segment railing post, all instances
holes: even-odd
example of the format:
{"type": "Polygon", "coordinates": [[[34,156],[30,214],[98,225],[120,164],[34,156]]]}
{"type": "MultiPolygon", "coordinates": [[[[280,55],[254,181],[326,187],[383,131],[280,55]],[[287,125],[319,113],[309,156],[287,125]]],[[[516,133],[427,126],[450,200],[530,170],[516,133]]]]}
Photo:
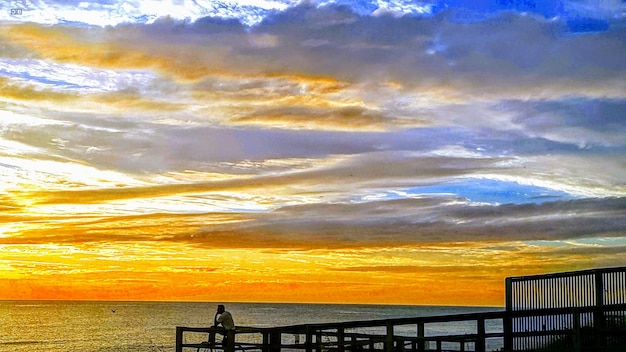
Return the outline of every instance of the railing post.
{"type": "Polygon", "coordinates": [[[505,303],[506,313],[503,319],[503,326],[504,338],[503,336],[504,350],[505,352],[509,352],[513,351],[513,327],[512,320],[513,302],[512,295],[513,297],[512,288],[512,278],[506,278],[505,283],[505,303]]]}
{"type": "Polygon", "coordinates": [[[321,352],[322,350],[322,342],[323,344],[321,332],[318,330],[316,333],[316,352],[321,352]]]}
{"type": "Polygon", "coordinates": [[[405,341],[402,337],[398,336],[400,337],[394,338],[395,347],[395,351],[400,352],[404,352],[405,350],[405,341]]]}
{"type": "Polygon", "coordinates": [[[344,352],[345,350],[345,336],[344,334],[345,330],[343,327],[339,327],[338,329],[337,327],[337,350],[340,352],[344,352]]]}
{"type": "Polygon", "coordinates": [[[606,343],[605,325],[605,316],[604,311],[602,308],[604,305],[604,287],[603,272],[599,271],[595,271],[595,293],[596,299],[595,304],[596,308],[593,314],[594,318],[594,329],[596,332],[593,337],[594,343],[596,348],[599,349],[603,348],[606,343]]]}
{"type": "Polygon", "coordinates": [[[208,334],[208,341],[211,346],[215,346],[216,340],[216,332],[214,331],[210,331],[208,334]]]}
{"type": "Polygon", "coordinates": [[[595,271],[595,287],[596,301],[595,303],[596,307],[602,307],[604,304],[604,287],[603,272],[599,271],[595,271]]]}
{"type": "Polygon", "coordinates": [[[226,346],[224,346],[224,352],[234,352],[235,350],[235,335],[236,335],[234,330],[227,330],[225,331],[226,339],[226,346]]]}
{"type": "Polygon", "coordinates": [[[177,326],[176,329],[176,339],[175,352],[182,352],[183,336],[183,327],[177,326]]]}
{"type": "Polygon", "coordinates": [[[579,310],[575,309],[574,308],[572,316],[573,322],[573,333],[572,337],[573,341],[573,352],[581,352],[582,346],[581,332],[580,315],[579,310]]]}
{"type": "Polygon", "coordinates": [[[420,351],[424,351],[425,349],[425,340],[424,342],[425,330],[424,323],[423,321],[419,321],[417,325],[417,336],[419,340],[418,339],[417,350],[420,351]]]}
{"type": "Polygon", "coordinates": [[[312,352],[312,330],[310,326],[306,326],[306,333],[305,348],[306,352],[312,352]]]}
{"type": "Polygon", "coordinates": [[[483,317],[479,317],[478,319],[477,317],[477,339],[475,343],[475,351],[478,352],[485,352],[486,341],[485,340],[485,320],[483,317]]]}
{"type": "Polygon", "coordinates": [[[263,331],[265,332],[262,332],[262,349],[261,347],[262,352],[269,352],[269,334],[267,331],[263,331]]]}
{"type": "Polygon", "coordinates": [[[350,351],[357,351],[358,348],[357,343],[357,337],[355,335],[351,335],[350,338],[350,351]]]}
{"type": "Polygon", "coordinates": [[[392,322],[387,320],[386,325],[386,330],[385,347],[385,351],[388,352],[393,352],[394,350],[394,327],[392,322]]]}
{"type": "Polygon", "coordinates": [[[280,352],[282,346],[281,335],[280,331],[274,330],[272,330],[270,334],[270,339],[269,337],[270,343],[270,349],[269,347],[270,352],[280,352]]]}

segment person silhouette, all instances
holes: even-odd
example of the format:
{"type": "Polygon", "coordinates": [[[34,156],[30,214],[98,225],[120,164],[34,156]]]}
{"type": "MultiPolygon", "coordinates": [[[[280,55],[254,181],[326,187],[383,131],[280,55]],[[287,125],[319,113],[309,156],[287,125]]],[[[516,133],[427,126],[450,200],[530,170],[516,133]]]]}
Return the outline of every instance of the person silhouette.
{"type": "MultiPolygon", "coordinates": [[[[221,304],[218,305],[216,313],[214,317],[214,327],[222,326],[226,330],[235,330],[235,324],[231,313],[225,310],[225,306],[221,304]]],[[[226,346],[228,340],[228,336],[225,332],[222,341],[222,346],[226,346]]]]}

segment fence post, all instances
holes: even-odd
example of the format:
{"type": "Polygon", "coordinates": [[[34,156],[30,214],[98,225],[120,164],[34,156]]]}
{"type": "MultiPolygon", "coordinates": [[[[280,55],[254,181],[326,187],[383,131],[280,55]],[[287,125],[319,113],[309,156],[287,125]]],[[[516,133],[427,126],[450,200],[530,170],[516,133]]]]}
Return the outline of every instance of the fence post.
{"type": "Polygon", "coordinates": [[[478,319],[477,317],[477,339],[475,345],[475,351],[478,352],[485,352],[486,341],[485,340],[485,320],[483,317],[479,317],[478,319]]]}
{"type": "Polygon", "coordinates": [[[344,334],[345,330],[343,327],[339,327],[338,329],[337,327],[337,350],[340,352],[344,352],[345,348],[345,336],[344,334]]]}
{"type": "Polygon", "coordinates": [[[582,348],[581,329],[580,318],[580,314],[578,310],[579,309],[573,309],[573,315],[572,313],[573,323],[573,337],[572,335],[573,343],[573,352],[581,352],[582,348]]]}
{"type": "Polygon", "coordinates": [[[595,271],[595,292],[596,300],[595,304],[596,308],[593,314],[594,318],[594,329],[595,333],[593,338],[595,347],[599,349],[603,348],[606,343],[605,325],[605,316],[604,311],[602,308],[604,305],[604,286],[603,273],[600,271],[595,271]]]}
{"type": "Polygon", "coordinates": [[[423,321],[419,321],[417,327],[417,333],[418,341],[417,350],[420,351],[424,351],[425,349],[425,340],[424,342],[425,330],[424,323],[423,321]]]}
{"type": "Polygon", "coordinates": [[[603,273],[600,271],[596,271],[595,274],[595,286],[596,300],[595,304],[598,308],[604,305],[604,292],[603,273]]]}
{"type": "Polygon", "coordinates": [[[385,347],[385,351],[388,352],[393,352],[394,350],[394,327],[392,322],[387,320],[386,324],[386,328],[385,347]]]}
{"type": "Polygon", "coordinates": [[[270,333],[270,339],[269,337],[270,347],[270,352],[280,352],[282,343],[281,339],[281,335],[280,331],[274,330],[273,329],[270,333]]]}
{"type": "Polygon", "coordinates": [[[177,326],[176,329],[176,342],[175,351],[178,352],[182,352],[183,336],[183,327],[177,326]]]}
{"type": "Polygon", "coordinates": [[[323,344],[321,331],[318,330],[316,334],[316,352],[321,352],[322,350],[323,344]]]}
{"type": "Polygon", "coordinates": [[[357,351],[358,349],[358,344],[357,338],[355,335],[351,335],[350,340],[350,351],[357,351]]]}
{"type": "Polygon", "coordinates": [[[306,352],[312,352],[312,330],[310,326],[306,326],[306,333],[305,348],[306,352]]]}
{"type": "Polygon", "coordinates": [[[224,352],[234,352],[235,350],[235,331],[233,330],[227,330],[225,331],[226,337],[226,346],[224,346],[224,352]]]}
{"type": "Polygon", "coordinates": [[[503,328],[504,336],[503,340],[504,346],[504,351],[509,352],[513,351],[513,327],[512,321],[513,319],[511,314],[513,309],[512,288],[512,278],[506,278],[505,283],[505,299],[506,311],[503,322],[503,328]]]}
{"type": "Polygon", "coordinates": [[[262,348],[262,352],[268,352],[270,351],[270,347],[269,332],[265,331],[261,334],[263,335],[262,348]]]}

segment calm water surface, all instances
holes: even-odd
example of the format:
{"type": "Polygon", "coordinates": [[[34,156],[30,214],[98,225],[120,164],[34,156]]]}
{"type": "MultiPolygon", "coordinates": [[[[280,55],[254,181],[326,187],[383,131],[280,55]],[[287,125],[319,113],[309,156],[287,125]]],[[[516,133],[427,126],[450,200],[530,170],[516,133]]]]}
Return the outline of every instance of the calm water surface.
{"type": "MultiPolygon", "coordinates": [[[[38,301],[0,301],[0,352],[19,351],[38,352],[63,351],[81,352],[108,351],[174,351],[176,326],[201,327],[211,326],[217,303],[162,302],[38,301]]],[[[453,314],[500,310],[501,308],[466,307],[356,305],[231,303],[226,303],[226,308],[233,314],[236,325],[265,327],[309,323],[318,323],[453,314]]],[[[427,328],[426,334],[474,332],[475,327],[470,324],[454,323],[427,328]]],[[[496,326],[487,329],[500,329],[496,326]]]]}

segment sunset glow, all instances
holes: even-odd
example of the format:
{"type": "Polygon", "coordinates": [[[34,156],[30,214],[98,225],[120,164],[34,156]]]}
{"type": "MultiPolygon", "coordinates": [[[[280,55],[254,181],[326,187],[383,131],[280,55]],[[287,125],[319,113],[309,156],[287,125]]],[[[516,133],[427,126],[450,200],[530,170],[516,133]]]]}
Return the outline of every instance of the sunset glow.
{"type": "Polygon", "coordinates": [[[0,299],[176,300],[193,301],[378,303],[394,304],[503,305],[504,277],[626,264],[626,5],[619,1],[559,1],[557,5],[488,1],[363,2],[350,8],[342,2],[280,0],[224,7],[231,10],[257,9],[246,14],[190,3],[149,5],[133,1],[83,4],[73,8],[63,2],[6,2],[0,22],[0,299]]]}

